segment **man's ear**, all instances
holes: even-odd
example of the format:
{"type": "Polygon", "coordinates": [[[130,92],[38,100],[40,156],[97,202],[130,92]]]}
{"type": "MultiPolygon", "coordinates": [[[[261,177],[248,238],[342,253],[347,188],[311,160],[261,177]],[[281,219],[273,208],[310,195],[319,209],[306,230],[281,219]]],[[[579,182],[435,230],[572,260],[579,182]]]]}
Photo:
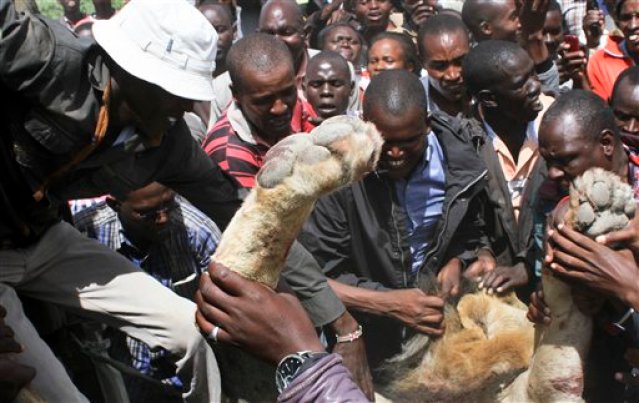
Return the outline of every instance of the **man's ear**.
{"type": "Polygon", "coordinates": [[[106,197],[105,201],[106,203],[113,211],[118,212],[119,212],[121,207],[121,203],[115,199],[111,197],[106,197]]]}
{"type": "Polygon", "coordinates": [[[604,129],[600,134],[599,139],[599,143],[603,150],[604,155],[609,158],[613,158],[612,157],[614,153],[615,143],[615,133],[610,129],[604,129]]]}
{"type": "Polygon", "coordinates": [[[492,26],[492,25],[486,21],[481,21],[479,25],[480,32],[486,37],[491,38],[493,33],[492,26]]]}
{"type": "Polygon", "coordinates": [[[480,90],[476,97],[479,102],[483,105],[487,107],[493,108],[497,107],[497,103],[494,94],[491,90],[480,90]]]}
{"type": "Polygon", "coordinates": [[[355,81],[350,81],[351,91],[350,89],[349,95],[352,96],[353,96],[354,92],[355,91],[357,87],[355,83],[355,81]]]}
{"type": "Polygon", "coordinates": [[[233,42],[237,39],[237,22],[234,22],[232,25],[232,26],[233,42]]]}

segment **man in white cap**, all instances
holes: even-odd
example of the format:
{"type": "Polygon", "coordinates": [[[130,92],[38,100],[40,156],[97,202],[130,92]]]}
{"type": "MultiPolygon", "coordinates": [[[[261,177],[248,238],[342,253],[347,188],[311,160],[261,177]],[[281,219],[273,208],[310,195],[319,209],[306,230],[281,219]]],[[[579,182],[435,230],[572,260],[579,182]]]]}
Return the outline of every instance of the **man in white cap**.
{"type": "Polygon", "coordinates": [[[95,43],[78,40],[65,26],[40,16],[16,14],[12,0],[0,0],[0,98],[5,106],[0,113],[0,304],[7,309],[6,323],[15,331],[15,338],[25,349],[14,360],[35,368],[37,373],[30,388],[46,401],[61,402],[86,401],[25,316],[15,292],[84,312],[124,331],[152,347],[162,347],[174,354],[178,373],[186,386],[185,401],[220,401],[219,373],[213,352],[194,325],[195,304],[173,293],[122,257],[83,235],[62,220],[61,208],[68,199],[110,194],[117,198],[154,180],[175,189],[224,228],[239,205],[239,199],[226,177],[193,140],[181,116],[192,107],[193,100],[212,100],[217,34],[202,14],[184,0],[133,0],[111,19],[94,23],[95,43]]]}

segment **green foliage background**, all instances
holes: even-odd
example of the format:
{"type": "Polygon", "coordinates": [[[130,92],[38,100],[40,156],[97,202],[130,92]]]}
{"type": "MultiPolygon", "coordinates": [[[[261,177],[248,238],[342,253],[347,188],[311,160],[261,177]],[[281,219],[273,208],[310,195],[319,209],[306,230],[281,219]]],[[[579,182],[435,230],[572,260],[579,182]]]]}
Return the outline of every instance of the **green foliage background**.
{"type": "MultiPolygon", "coordinates": [[[[36,0],[39,9],[42,14],[52,18],[58,18],[62,16],[63,12],[62,8],[57,0],[36,0]]],[[[95,11],[93,5],[92,0],[80,0],[81,10],[85,12],[90,14],[95,11]]],[[[123,0],[112,0],[112,4],[114,8],[119,9],[123,5],[123,0]]]]}

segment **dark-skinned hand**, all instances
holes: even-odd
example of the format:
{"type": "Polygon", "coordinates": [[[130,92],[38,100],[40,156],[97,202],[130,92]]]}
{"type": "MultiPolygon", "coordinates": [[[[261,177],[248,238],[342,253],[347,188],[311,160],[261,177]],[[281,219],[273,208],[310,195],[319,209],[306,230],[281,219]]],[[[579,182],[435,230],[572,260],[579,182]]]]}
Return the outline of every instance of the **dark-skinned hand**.
{"type": "Polygon", "coordinates": [[[528,272],[523,264],[517,264],[513,266],[498,266],[493,270],[484,275],[479,284],[479,289],[485,289],[490,294],[496,293],[501,294],[509,291],[516,287],[524,285],[528,282],[528,272]]]}
{"type": "Polygon", "coordinates": [[[539,289],[531,293],[530,300],[528,307],[527,317],[529,321],[535,324],[549,324],[551,321],[551,312],[545,303],[543,295],[543,290],[539,289]]]}
{"type": "Polygon", "coordinates": [[[545,18],[549,5],[549,0],[521,0],[520,17],[520,21],[522,32],[525,34],[530,34],[540,32],[543,28],[545,18]]]}
{"type": "Polygon", "coordinates": [[[415,288],[406,289],[392,290],[385,292],[387,301],[386,303],[388,315],[397,320],[421,333],[436,336],[442,335],[444,331],[444,318],[443,311],[444,303],[443,299],[437,296],[429,296],[419,289],[415,288]]]}
{"type": "Polygon", "coordinates": [[[551,271],[557,275],[573,283],[577,283],[608,296],[617,297],[635,309],[639,309],[639,284],[636,280],[639,273],[635,260],[631,253],[624,253],[612,249],[595,241],[563,224],[559,224],[553,229],[549,229],[549,242],[553,245],[545,259],[551,271]]]}
{"type": "MultiPolygon", "coordinates": [[[[363,336],[351,342],[337,343],[333,348],[333,352],[342,355],[344,365],[348,368],[357,384],[370,401],[374,401],[374,392],[372,378],[367,359],[365,348],[365,344],[363,336]]],[[[341,316],[330,324],[330,328],[336,336],[342,336],[358,331],[359,324],[347,310],[341,316]]]]}
{"type": "Polygon", "coordinates": [[[478,250],[477,259],[473,263],[469,265],[467,269],[464,271],[463,275],[468,279],[479,282],[484,275],[491,271],[495,269],[496,265],[496,261],[491,252],[485,249],[478,250]]]}
{"type": "Polygon", "coordinates": [[[335,344],[332,352],[342,355],[343,360],[343,364],[348,368],[357,384],[370,401],[374,401],[374,388],[372,378],[369,367],[366,354],[364,339],[362,337],[352,342],[339,343],[335,344]]]}
{"type": "Polygon", "coordinates": [[[4,307],[0,305],[0,401],[9,402],[14,400],[22,388],[31,382],[37,373],[34,368],[15,362],[10,356],[23,351],[22,346],[15,340],[13,331],[9,326],[5,324],[4,319],[7,313],[4,307]]]}
{"type": "Polygon", "coordinates": [[[447,299],[450,296],[456,296],[459,294],[461,281],[462,263],[458,258],[451,258],[447,264],[442,267],[437,275],[437,280],[440,290],[440,295],[443,299],[447,299]]]}
{"type": "Polygon", "coordinates": [[[611,232],[607,234],[598,236],[596,241],[604,245],[611,247],[618,245],[632,250],[635,255],[639,255],[639,219],[635,216],[626,227],[620,230],[611,232]]]}
{"type": "Polygon", "coordinates": [[[277,293],[264,285],[244,278],[221,265],[210,263],[208,275],[202,274],[195,298],[197,304],[196,321],[199,328],[204,335],[210,334],[216,324],[220,326],[217,341],[234,345],[266,361],[276,365],[288,354],[306,350],[319,352],[324,350],[306,313],[297,299],[292,295],[285,293],[277,293]]]}
{"type": "Polygon", "coordinates": [[[559,45],[559,56],[556,61],[561,83],[572,79],[574,88],[589,89],[589,85],[587,79],[586,68],[587,62],[586,53],[582,50],[574,51],[570,51],[570,45],[564,42],[559,45]]]}
{"type": "Polygon", "coordinates": [[[586,38],[587,47],[593,49],[599,46],[600,39],[603,34],[604,30],[604,15],[603,11],[599,10],[587,10],[587,11],[583,19],[583,28],[586,38]],[[596,33],[591,29],[592,25],[597,26],[596,33]]]}

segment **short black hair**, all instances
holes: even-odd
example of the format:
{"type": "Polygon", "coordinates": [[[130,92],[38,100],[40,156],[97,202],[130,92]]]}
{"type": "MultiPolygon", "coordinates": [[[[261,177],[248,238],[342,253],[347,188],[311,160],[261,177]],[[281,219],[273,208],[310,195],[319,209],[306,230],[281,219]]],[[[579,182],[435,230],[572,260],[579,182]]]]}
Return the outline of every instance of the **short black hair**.
{"type": "Polygon", "coordinates": [[[610,100],[613,102],[620,87],[622,82],[625,81],[628,85],[635,86],[639,86],[639,66],[633,66],[624,70],[617,78],[614,84],[610,100]]]}
{"type": "Polygon", "coordinates": [[[233,84],[236,88],[241,88],[242,84],[242,73],[247,70],[254,71],[268,71],[288,63],[292,72],[294,69],[292,56],[287,46],[281,41],[272,35],[261,33],[254,33],[244,37],[232,45],[227,55],[226,62],[230,77],[233,84]]]}
{"type": "Polygon", "coordinates": [[[369,52],[375,43],[381,40],[392,40],[398,43],[402,49],[406,62],[413,65],[412,73],[418,74],[421,67],[421,64],[418,59],[415,45],[412,40],[407,34],[395,32],[384,31],[374,36],[368,47],[369,52]]]}
{"type": "Polygon", "coordinates": [[[387,114],[402,115],[408,111],[412,111],[417,106],[426,116],[427,108],[427,101],[424,89],[418,77],[408,71],[399,69],[400,70],[386,70],[381,72],[372,79],[366,90],[364,97],[363,112],[365,118],[369,118],[372,114],[373,109],[379,108],[387,114]]]}
{"type": "Polygon", "coordinates": [[[220,6],[224,8],[230,14],[231,22],[236,24],[237,20],[237,13],[235,8],[225,3],[223,3],[219,0],[199,0],[196,4],[196,8],[200,9],[205,6],[220,6]]]}
{"type": "Polygon", "coordinates": [[[605,130],[613,131],[615,138],[619,139],[619,134],[613,113],[604,100],[593,92],[584,90],[573,90],[559,96],[542,117],[540,128],[566,116],[570,116],[575,119],[584,138],[588,138],[592,141],[597,141],[601,132],[605,130]]]}
{"type": "Polygon", "coordinates": [[[325,50],[318,53],[311,58],[308,62],[307,67],[307,71],[311,66],[324,61],[328,61],[332,63],[337,67],[342,69],[346,71],[349,76],[349,80],[351,80],[351,75],[349,66],[347,60],[343,56],[338,53],[329,50],[325,50]]]}
{"type": "Polygon", "coordinates": [[[506,76],[504,67],[510,64],[515,58],[520,56],[529,57],[527,53],[518,45],[509,41],[497,40],[488,40],[480,43],[469,51],[462,64],[462,75],[468,91],[473,96],[477,95],[480,91],[493,88],[493,86],[502,81],[506,76]]]}
{"type": "Polygon", "coordinates": [[[562,13],[562,18],[563,20],[563,15],[561,7],[557,0],[550,0],[548,4],[548,7],[547,12],[552,11],[558,11],[561,15],[562,13]]]}
{"type": "Polygon", "coordinates": [[[482,36],[480,25],[483,21],[492,22],[497,17],[493,5],[504,0],[466,0],[463,5],[462,10],[462,17],[463,21],[473,35],[476,41],[480,40],[482,36]]]}
{"type": "Polygon", "coordinates": [[[439,35],[461,31],[468,37],[468,30],[461,19],[449,14],[437,14],[427,19],[427,21],[421,25],[417,35],[417,45],[419,53],[422,58],[425,56],[425,50],[423,44],[425,37],[439,35]]]}
{"type": "Polygon", "coordinates": [[[318,33],[317,38],[317,43],[319,50],[324,48],[326,36],[336,28],[345,27],[351,29],[356,35],[359,39],[363,47],[364,44],[364,39],[359,31],[354,27],[350,24],[345,22],[341,22],[337,23],[331,24],[325,27],[318,33]]]}

